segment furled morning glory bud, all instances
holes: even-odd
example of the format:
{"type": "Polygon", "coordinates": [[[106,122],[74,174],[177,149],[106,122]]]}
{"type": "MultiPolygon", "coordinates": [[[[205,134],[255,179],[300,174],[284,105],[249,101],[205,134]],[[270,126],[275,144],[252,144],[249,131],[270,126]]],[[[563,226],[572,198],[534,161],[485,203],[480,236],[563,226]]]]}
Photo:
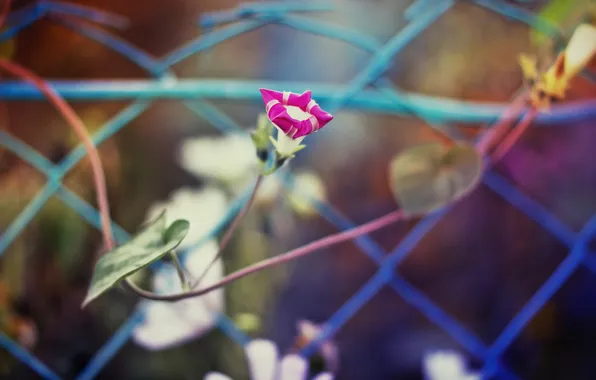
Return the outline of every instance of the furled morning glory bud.
{"type": "Polygon", "coordinates": [[[260,89],[266,107],[267,117],[278,130],[278,135],[276,140],[271,136],[271,140],[278,154],[278,164],[282,165],[297,152],[306,146],[300,144],[306,136],[322,128],[333,119],[332,115],[324,111],[311,97],[311,91],[307,91],[301,94],[286,92],[282,92],[266,89],[260,89]]]}

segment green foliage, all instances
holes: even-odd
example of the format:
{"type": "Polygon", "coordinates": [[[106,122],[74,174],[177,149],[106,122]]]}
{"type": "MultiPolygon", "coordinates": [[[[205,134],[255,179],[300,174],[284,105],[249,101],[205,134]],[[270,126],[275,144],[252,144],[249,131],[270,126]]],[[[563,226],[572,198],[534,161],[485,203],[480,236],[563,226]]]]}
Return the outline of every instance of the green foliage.
{"type": "Polygon", "coordinates": [[[83,303],[83,307],[117,284],[123,279],[154,262],[173,250],[182,242],[189,230],[189,222],[185,220],[176,220],[166,229],[165,213],[162,213],[158,218],[147,225],[134,237],[129,241],[104,255],[96,264],[90,287],[83,303]]]}
{"type": "Polygon", "coordinates": [[[390,164],[390,181],[393,192],[398,202],[406,214],[426,214],[442,207],[463,197],[477,185],[481,177],[483,169],[483,159],[473,146],[465,143],[459,143],[451,147],[446,146],[441,143],[433,143],[412,147],[397,155],[390,164]]]}
{"type": "Polygon", "coordinates": [[[267,160],[267,153],[269,148],[270,136],[272,136],[273,126],[269,120],[266,114],[260,114],[258,118],[256,131],[251,132],[251,137],[255,146],[259,159],[264,162],[267,160]]]}
{"type": "MultiPolygon", "coordinates": [[[[562,33],[567,34],[578,24],[588,17],[590,13],[596,9],[596,0],[551,0],[538,14],[539,17],[552,24],[560,28],[562,33]]],[[[536,29],[532,29],[530,36],[532,42],[535,46],[540,48],[550,44],[552,36],[548,36],[536,29]]]]}

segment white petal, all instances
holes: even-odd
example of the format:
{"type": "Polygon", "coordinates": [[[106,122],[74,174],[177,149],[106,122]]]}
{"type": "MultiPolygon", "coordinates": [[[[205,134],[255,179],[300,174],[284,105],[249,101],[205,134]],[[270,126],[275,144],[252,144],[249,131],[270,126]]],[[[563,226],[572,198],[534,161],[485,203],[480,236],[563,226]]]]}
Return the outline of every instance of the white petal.
{"type": "Polygon", "coordinates": [[[137,344],[150,350],[161,350],[185,343],[194,336],[194,331],[192,327],[180,321],[172,310],[165,307],[160,307],[157,302],[149,306],[147,311],[149,315],[152,315],[149,320],[137,327],[133,332],[133,341],[137,344]]]}
{"type": "Polygon", "coordinates": [[[329,373],[321,373],[317,375],[313,380],[333,380],[334,378],[333,374],[329,373]]]}
{"type": "Polygon", "coordinates": [[[241,180],[247,176],[251,176],[251,172],[255,172],[258,167],[258,160],[255,153],[255,149],[252,141],[248,135],[242,134],[234,133],[221,137],[207,137],[195,139],[190,139],[184,142],[180,150],[179,161],[182,167],[194,174],[200,176],[205,176],[228,182],[232,182],[241,180]]]}
{"type": "Polygon", "coordinates": [[[293,106],[286,106],[286,109],[289,115],[293,118],[301,121],[304,120],[308,119],[311,115],[310,113],[303,111],[299,107],[293,106]]]}
{"type": "Polygon", "coordinates": [[[168,224],[177,219],[187,219],[190,223],[189,232],[179,248],[187,247],[201,240],[225,215],[227,211],[228,202],[225,194],[217,188],[213,187],[206,187],[199,189],[181,188],[172,193],[167,201],[157,203],[148,210],[146,220],[151,220],[157,217],[165,208],[168,224]]]}
{"type": "Polygon", "coordinates": [[[291,354],[284,357],[281,362],[280,369],[279,380],[305,380],[307,374],[308,364],[305,359],[299,356],[300,355],[291,354]]]}
{"type": "Polygon", "coordinates": [[[206,375],[203,380],[233,380],[233,379],[226,375],[216,372],[211,372],[207,374],[206,375]]]}
{"type": "Polygon", "coordinates": [[[287,136],[280,128],[276,126],[278,130],[277,138],[275,146],[276,150],[282,155],[288,156],[292,155],[300,144],[304,140],[305,136],[300,137],[296,139],[291,139],[293,138],[287,136]]]}
{"type": "Polygon", "coordinates": [[[249,368],[251,375],[251,380],[275,380],[276,371],[278,356],[278,350],[274,343],[268,340],[256,339],[246,345],[245,350],[249,364],[249,368]]]}
{"type": "MultiPolygon", "coordinates": [[[[139,344],[154,350],[161,349],[184,343],[192,339],[198,338],[210,330],[216,325],[218,313],[223,312],[224,304],[224,299],[223,289],[219,289],[206,295],[172,303],[147,301],[141,305],[145,310],[146,322],[135,330],[135,340],[139,344]]],[[[216,254],[218,249],[217,243],[212,240],[190,254],[183,263],[186,268],[194,277],[200,275],[216,254]]],[[[160,294],[173,293],[182,291],[178,276],[173,266],[168,264],[161,267],[156,273],[153,279],[153,290],[160,294]]],[[[209,285],[219,280],[222,276],[223,270],[221,261],[219,259],[212,269],[203,280],[202,285],[209,285]]]]}
{"type": "MultiPolygon", "coordinates": [[[[224,312],[224,288],[220,288],[202,296],[182,301],[180,312],[183,318],[190,323],[194,324],[197,329],[205,332],[213,327],[216,323],[218,314],[224,312]]],[[[210,241],[198,249],[190,253],[185,259],[183,265],[195,279],[202,275],[219,250],[218,245],[215,241],[210,241]]],[[[213,285],[223,277],[223,264],[220,258],[218,259],[203,278],[200,283],[200,287],[213,285]]]]}
{"type": "Polygon", "coordinates": [[[448,350],[443,351],[437,351],[425,355],[423,365],[427,380],[448,380],[460,378],[463,378],[465,371],[465,367],[464,358],[459,354],[454,351],[448,350]]]}
{"type": "Polygon", "coordinates": [[[566,54],[566,60],[565,64],[566,68],[566,74],[571,76],[576,74],[584,68],[596,55],[596,26],[589,24],[580,24],[575,30],[565,50],[566,54]]]}

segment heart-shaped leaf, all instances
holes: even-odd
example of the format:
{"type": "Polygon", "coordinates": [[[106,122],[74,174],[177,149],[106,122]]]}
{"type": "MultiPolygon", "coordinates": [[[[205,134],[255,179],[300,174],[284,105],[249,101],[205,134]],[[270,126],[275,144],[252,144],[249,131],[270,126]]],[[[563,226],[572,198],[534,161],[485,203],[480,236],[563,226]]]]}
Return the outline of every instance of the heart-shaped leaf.
{"type": "Polygon", "coordinates": [[[189,222],[185,220],[176,220],[166,229],[165,213],[162,213],[157,219],[149,223],[134,237],[126,243],[105,254],[96,264],[90,287],[83,303],[83,307],[120,282],[124,278],[149,265],[177,247],[183,241],[189,230],[189,222]]]}
{"type": "Polygon", "coordinates": [[[390,178],[392,190],[404,212],[411,215],[429,213],[459,199],[464,196],[474,188],[480,180],[484,166],[482,157],[473,146],[465,143],[459,143],[451,147],[446,146],[440,142],[412,147],[397,155],[390,164],[390,178]]]}

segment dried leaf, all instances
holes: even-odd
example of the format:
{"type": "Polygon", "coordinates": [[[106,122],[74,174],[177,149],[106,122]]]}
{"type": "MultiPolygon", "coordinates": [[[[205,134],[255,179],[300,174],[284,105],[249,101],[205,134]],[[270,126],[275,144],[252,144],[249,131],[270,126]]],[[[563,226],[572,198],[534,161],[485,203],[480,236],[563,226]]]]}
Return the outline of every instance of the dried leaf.
{"type": "Polygon", "coordinates": [[[440,143],[433,143],[413,147],[401,153],[394,158],[390,166],[390,178],[392,190],[404,212],[408,214],[425,214],[440,208],[461,198],[471,191],[479,182],[483,169],[483,159],[473,146],[462,142],[450,148],[440,143]]]}

